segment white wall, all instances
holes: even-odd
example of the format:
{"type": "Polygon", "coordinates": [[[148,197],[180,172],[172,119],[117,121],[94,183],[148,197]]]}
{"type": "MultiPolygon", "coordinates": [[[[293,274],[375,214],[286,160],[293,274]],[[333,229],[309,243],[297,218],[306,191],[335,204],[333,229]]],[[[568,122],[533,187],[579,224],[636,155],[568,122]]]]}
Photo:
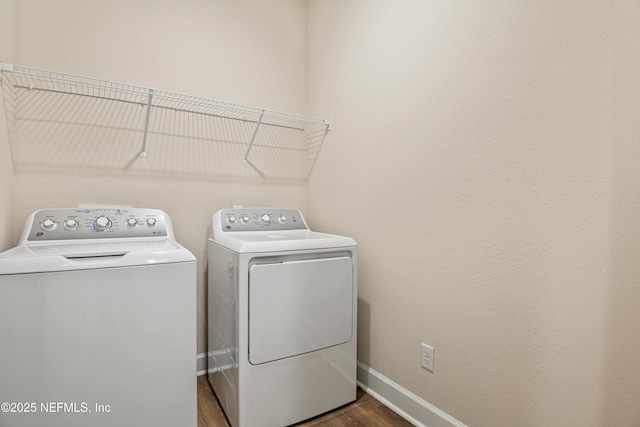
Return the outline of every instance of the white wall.
{"type": "Polygon", "coordinates": [[[640,2],[571,1],[511,2],[311,0],[309,11],[309,62],[310,114],[328,110],[333,120],[332,143],[324,147],[309,185],[309,213],[316,228],[352,235],[359,243],[359,360],[457,419],[472,426],[640,425],[640,302],[640,224],[638,220],[640,157],[640,2]],[[435,373],[419,368],[419,348],[421,341],[435,346],[435,373]]]}
{"type": "MultiPolygon", "coordinates": [[[[5,119],[4,104],[0,96],[0,251],[10,248],[14,245],[13,203],[12,196],[12,175],[13,171],[11,159],[11,154],[7,129],[7,123],[5,119]]],[[[0,2],[0,61],[7,63],[11,63],[15,60],[16,44],[17,0],[4,0],[0,2]]]]}
{"type": "MultiPolygon", "coordinates": [[[[42,0],[20,0],[18,4],[18,39],[16,64],[46,69],[267,108],[305,114],[306,103],[306,3],[295,0],[261,1],[190,0],[184,1],[126,0],[104,1],[64,0],[53,2],[42,0]]],[[[77,169],[55,161],[66,157],[58,154],[67,148],[65,137],[42,139],[39,146],[55,153],[48,164],[39,164],[20,159],[14,165],[15,228],[19,231],[28,213],[41,208],[75,206],[79,204],[111,204],[164,209],[172,218],[178,240],[194,253],[198,260],[198,352],[206,352],[205,289],[206,240],[211,215],[219,209],[233,205],[279,205],[306,208],[305,185],[237,181],[216,175],[217,171],[193,177],[189,162],[180,163],[163,175],[159,157],[150,149],[147,159],[132,158],[131,162],[143,162],[156,171],[152,174],[132,173],[127,162],[113,163],[112,146],[103,147],[106,169],[81,167],[82,159],[75,158],[77,169]]],[[[96,152],[85,154],[69,151],[68,156],[87,155],[87,162],[95,163],[96,152]]],[[[243,158],[228,158],[230,162],[241,164],[243,158]]]]}

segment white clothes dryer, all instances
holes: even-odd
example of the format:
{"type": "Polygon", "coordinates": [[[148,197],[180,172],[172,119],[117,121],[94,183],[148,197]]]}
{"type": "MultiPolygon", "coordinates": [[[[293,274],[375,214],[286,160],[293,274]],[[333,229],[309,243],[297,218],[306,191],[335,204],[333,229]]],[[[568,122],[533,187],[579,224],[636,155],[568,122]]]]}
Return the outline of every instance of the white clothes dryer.
{"type": "Polygon", "coordinates": [[[352,238],[310,231],[298,209],[234,208],[218,211],[213,215],[211,233],[208,244],[208,307],[209,381],[231,425],[235,427],[283,427],[312,417],[356,400],[356,340],[357,274],[356,242],[352,238]]]}
{"type": "Polygon", "coordinates": [[[33,213],[28,219],[18,245],[0,255],[0,403],[0,426],[25,427],[197,426],[196,331],[196,259],[189,251],[176,242],[170,217],[160,210],[132,208],[73,208],[41,210],[33,213]]]}

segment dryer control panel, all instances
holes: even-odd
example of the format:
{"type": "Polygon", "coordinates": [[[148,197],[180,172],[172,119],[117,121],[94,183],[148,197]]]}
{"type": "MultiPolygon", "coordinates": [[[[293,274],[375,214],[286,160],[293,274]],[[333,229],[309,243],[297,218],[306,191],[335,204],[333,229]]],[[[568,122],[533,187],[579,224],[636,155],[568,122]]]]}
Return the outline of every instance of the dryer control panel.
{"type": "Polygon", "coordinates": [[[45,209],[34,212],[25,226],[29,228],[27,241],[36,241],[67,240],[74,239],[96,239],[109,238],[152,237],[167,236],[171,225],[167,215],[163,211],[156,209],[108,207],[90,208],[45,209]]]}
{"type": "Polygon", "coordinates": [[[235,208],[220,210],[220,228],[224,231],[261,231],[272,230],[276,231],[287,230],[306,230],[308,228],[299,210],[294,209],[278,208],[235,208]]]}

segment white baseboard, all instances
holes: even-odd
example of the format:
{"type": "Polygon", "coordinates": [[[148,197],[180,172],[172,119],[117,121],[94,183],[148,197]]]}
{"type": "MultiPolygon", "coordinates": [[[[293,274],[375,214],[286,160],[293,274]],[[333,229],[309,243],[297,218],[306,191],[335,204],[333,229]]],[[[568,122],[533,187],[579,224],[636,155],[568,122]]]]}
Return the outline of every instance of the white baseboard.
{"type": "Polygon", "coordinates": [[[365,391],[373,397],[414,425],[418,427],[467,427],[467,426],[399,385],[390,380],[361,362],[357,362],[357,381],[359,386],[365,391]]]}
{"type": "Polygon", "coordinates": [[[205,375],[207,374],[208,364],[208,353],[201,353],[197,355],[197,376],[205,375]]]}
{"type": "Polygon", "coordinates": [[[218,354],[224,355],[228,352],[226,352],[223,350],[217,352],[201,353],[197,355],[197,376],[205,375],[214,372],[218,369],[223,369],[221,370],[229,369],[233,367],[232,365],[225,365],[219,368],[211,370],[208,366],[209,358],[210,355],[216,356],[218,354]]]}

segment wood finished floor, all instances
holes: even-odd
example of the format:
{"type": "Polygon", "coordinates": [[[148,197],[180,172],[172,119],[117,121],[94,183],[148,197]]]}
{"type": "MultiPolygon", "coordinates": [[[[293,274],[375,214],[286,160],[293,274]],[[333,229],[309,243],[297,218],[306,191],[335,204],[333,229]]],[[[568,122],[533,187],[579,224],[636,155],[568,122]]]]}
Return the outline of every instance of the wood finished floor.
{"type": "MultiPolygon", "coordinates": [[[[333,427],[351,427],[355,426],[370,427],[410,427],[412,425],[369,395],[358,388],[356,401],[333,411],[295,425],[295,427],[316,427],[320,426],[333,427]]],[[[205,376],[199,376],[198,381],[198,427],[229,427],[227,420],[205,376]]]]}

